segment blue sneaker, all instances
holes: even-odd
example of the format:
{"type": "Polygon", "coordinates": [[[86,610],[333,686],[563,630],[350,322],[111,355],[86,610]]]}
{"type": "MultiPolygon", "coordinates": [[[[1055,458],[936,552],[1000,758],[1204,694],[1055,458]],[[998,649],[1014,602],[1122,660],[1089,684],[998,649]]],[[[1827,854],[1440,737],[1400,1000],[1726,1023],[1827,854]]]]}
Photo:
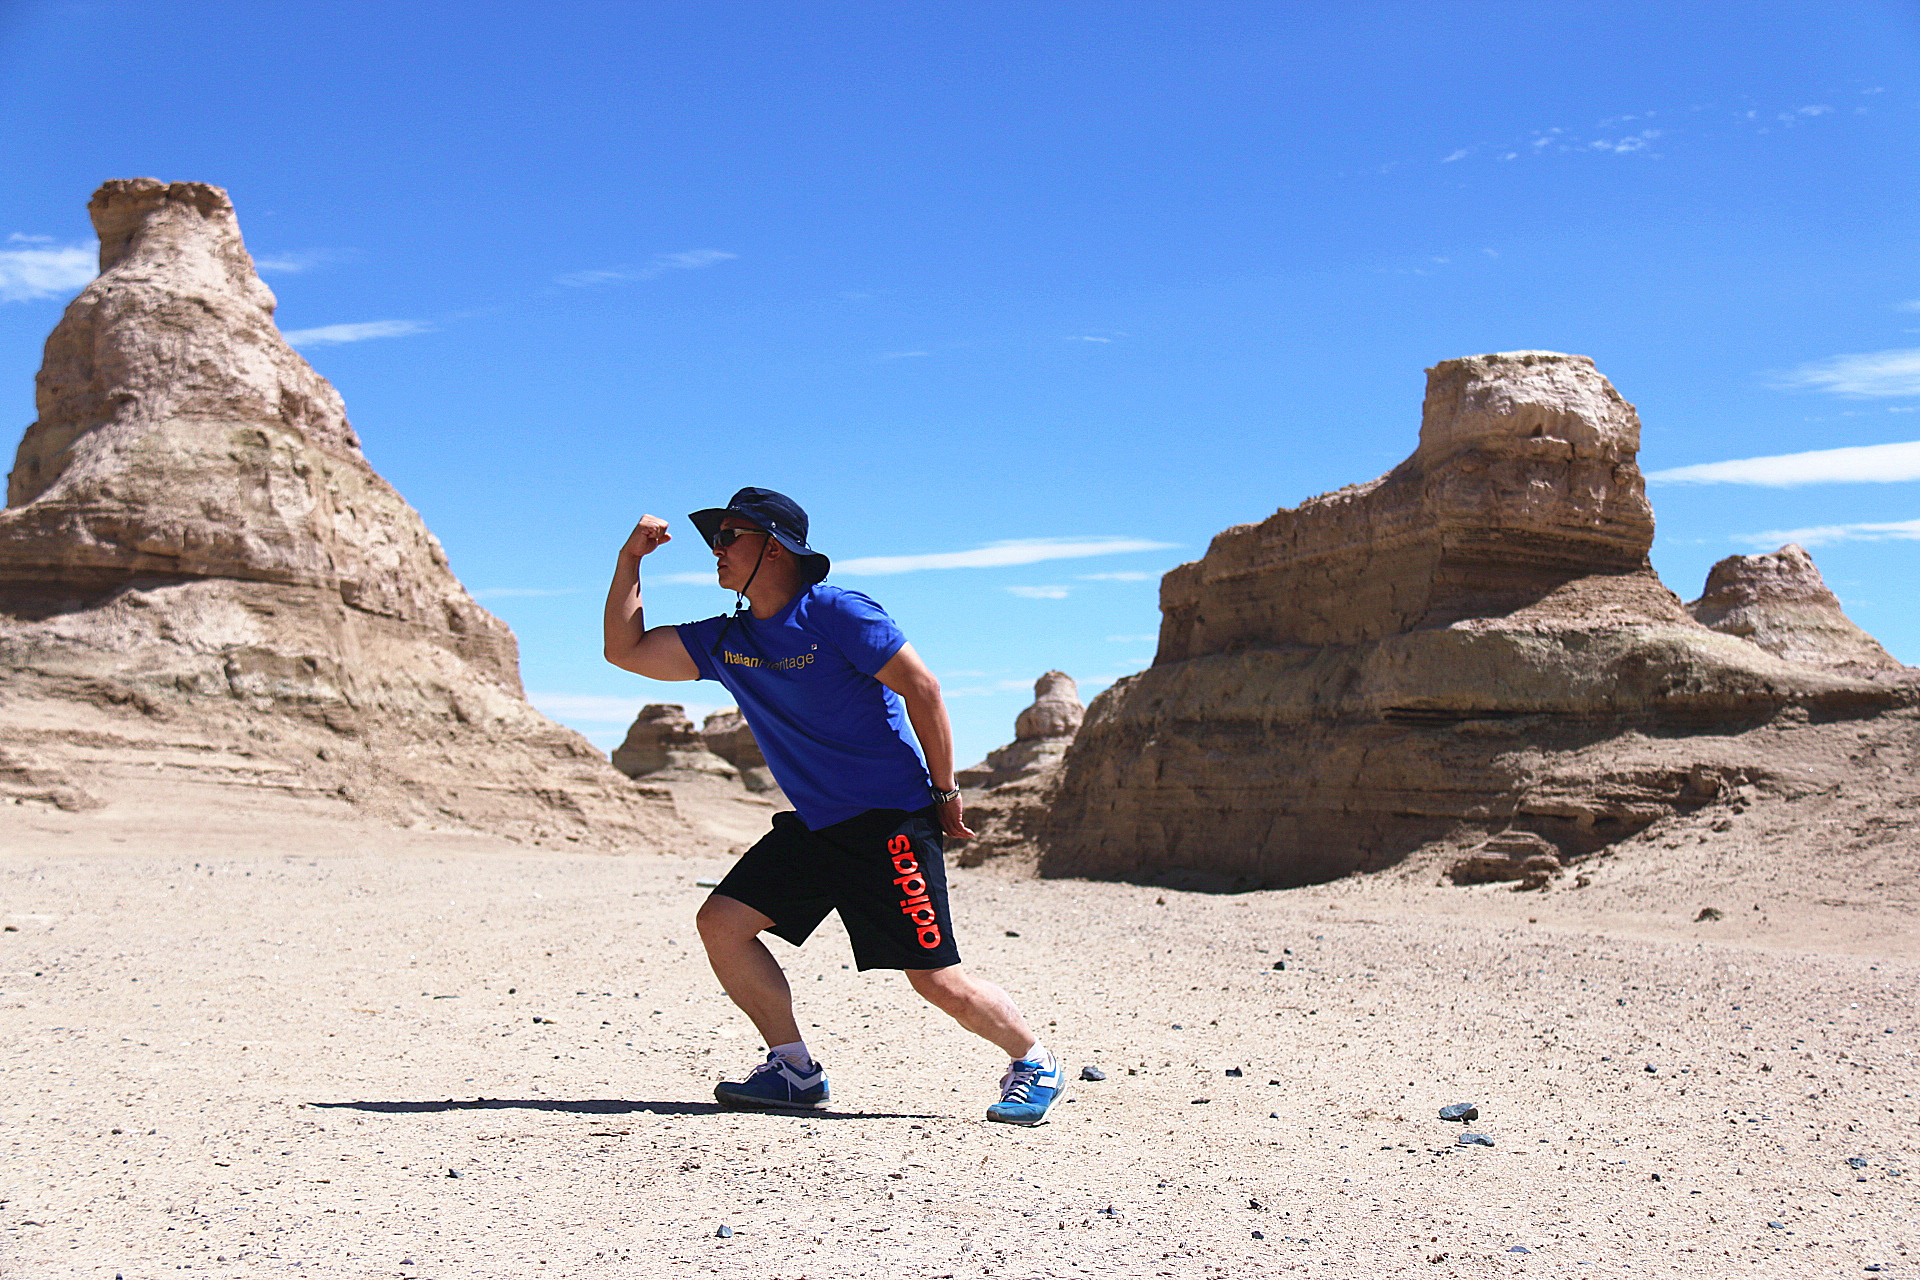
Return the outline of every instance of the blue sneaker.
{"type": "Polygon", "coordinates": [[[1031,1060],[1015,1060],[1001,1081],[1002,1099],[987,1109],[986,1117],[988,1121],[1030,1126],[1043,1123],[1052,1107],[1064,1094],[1064,1068],[1055,1056],[1052,1064],[1031,1060]]]}
{"type": "Polygon", "coordinates": [[[828,1081],[823,1067],[817,1062],[812,1063],[810,1072],[802,1073],[777,1053],[769,1052],[767,1060],[755,1067],[746,1080],[739,1082],[722,1082],[715,1087],[715,1098],[725,1106],[747,1108],[808,1108],[824,1104],[829,1098],[828,1081]]]}

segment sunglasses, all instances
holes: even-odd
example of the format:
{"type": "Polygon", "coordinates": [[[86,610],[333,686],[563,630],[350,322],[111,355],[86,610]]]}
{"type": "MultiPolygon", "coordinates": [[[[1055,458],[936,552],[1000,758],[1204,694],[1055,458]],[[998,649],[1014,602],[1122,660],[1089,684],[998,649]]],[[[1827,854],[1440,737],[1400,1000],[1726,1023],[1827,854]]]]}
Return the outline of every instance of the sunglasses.
{"type": "Polygon", "coordinates": [[[712,545],[715,549],[728,547],[741,536],[751,535],[772,536],[765,530],[731,527],[719,530],[712,540],[712,545]]]}

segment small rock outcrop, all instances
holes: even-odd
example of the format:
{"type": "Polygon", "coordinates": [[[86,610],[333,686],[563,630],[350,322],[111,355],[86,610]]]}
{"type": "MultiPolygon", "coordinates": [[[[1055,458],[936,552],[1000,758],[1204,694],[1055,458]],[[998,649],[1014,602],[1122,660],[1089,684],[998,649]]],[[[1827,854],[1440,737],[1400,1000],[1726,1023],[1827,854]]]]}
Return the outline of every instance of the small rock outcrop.
{"type": "Polygon", "coordinates": [[[69,306],[48,340],[37,386],[38,417],[21,440],[0,522],[0,695],[6,706],[0,791],[74,806],[169,789],[352,805],[387,820],[474,827],[526,839],[646,847],[683,830],[670,807],[635,790],[584,739],[539,715],[523,698],[513,633],[471,599],[419,515],[368,465],[336,391],[285,342],[272,319],[277,300],[256,274],[225,191],[202,184],[137,179],[104,183],[88,206],[100,241],[100,274],[69,306]]]}
{"type": "Polygon", "coordinates": [[[754,736],[743,715],[735,708],[725,708],[711,713],[705,718],[700,733],[707,747],[738,770],[743,783],[750,791],[778,794],[778,787],[754,736]]]}
{"type": "Polygon", "coordinates": [[[977,835],[958,847],[957,861],[960,866],[978,866],[992,859],[1011,856],[1023,865],[1032,861],[1033,844],[1045,825],[1062,762],[1085,715],[1074,680],[1063,672],[1048,671],[1035,682],[1035,701],[1016,718],[1016,741],[989,754],[982,763],[955,775],[964,792],[967,821],[977,835]]]}
{"type": "Polygon", "coordinates": [[[640,711],[621,744],[611,753],[611,762],[616,769],[633,779],[666,772],[693,772],[733,778],[739,773],[732,765],[711,751],[680,705],[649,704],[640,711]]]}
{"type": "Polygon", "coordinates": [[[1064,672],[1048,671],[1035,682],[1035,701],[1016,718],[1015,741],[990,753],[981,763],[957,772],[957,785],[966,790],[986,790],[1057,766],[1080,727],[1085,713],[1074,680],[1064,672]]]}
{"type": "Polygon", "coordinates": [[[1901,671],[1905,668],[1872,637],[1849,619],[1807,552],[1798,545],[1789,544],[1770,554],[1726,557],[1711,568],[1701,597],[1686,606],[1696,620],[1716,631],[1744,638],[1784,660],[1852,672],[1901,671]]]}
{"type": "Polygon", "coordinates": [[[1794,661],[1700,624],[1658,579],[1647,558],[1655,527],[1637,463],[1638,415],[1586,357],[1526,351],[1448,360],[1430,370],[1417,450],[1390,473],[1218,534],[1203,558],[1163,577],[1161,642],[1153,665],[1099,695],[1066,757],[1039,839],[1043,874],[1149,879],[1194,875],[1221,886],[1292,886],[1393,865],[1425,847],[1455,849],[1460,879],[1529,878],[1742,788],[1809,785],[1836,755],[1792,735],[1910,705],[1914,688],[1794,661]]]}

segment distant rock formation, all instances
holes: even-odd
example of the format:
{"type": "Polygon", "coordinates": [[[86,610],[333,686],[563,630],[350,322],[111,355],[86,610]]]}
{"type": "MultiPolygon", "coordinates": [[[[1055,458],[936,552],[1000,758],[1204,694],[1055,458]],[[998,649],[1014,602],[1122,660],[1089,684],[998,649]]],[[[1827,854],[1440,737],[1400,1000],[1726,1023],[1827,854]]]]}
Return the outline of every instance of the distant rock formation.
{"type": "Polygon", "coordinates": [[[1914,701],[1914,688],[1795,663],[1698,623],[1650,569],[1653,517],[1637,466],[1638,415],[1584,356],[1514,351],[1443,362],[1431,370],[1417,451],[1389,474],[1218,534],[1205,556],[1164,576],[1160,644],[1153,666],[1100,694],[1067,756],[1039,841],[1043,874],[1143,878],[1193,876],[1214,885],[1297,885],[1391,865],[1427,845],[1462,851],[1461,878],[1534,878],[1546,863],[1580,856],[1746,785],[1816,775],[1816,758],[1763,731],[1870,716],[1914,701]]]}
{"type": "Polygon", "coordinates": [[[990,753],[981,763],[956,773],[957,786],[970,790],[986,790],[1057,765],[1079,729],[1085,713],[1074,680],[1062,671],[1048,671],[1035,682],[1035,701],[1016,718],[1015,741],[990,753]]]}
{"type": "Polygon", "coordinates": [[[1745,638],[1769,652],[1790,661],[1845,671],[1902,671],[1903,665],[1847,617],[1808,553],[1798,545],[1789,544],[1770,554],[1727,557],[1712,567],[1701,598],[1686,606],[1695,619],[1716,631],[1745,638]]]}
{"type": "Polygon", "coordinates": [[[611,753],[613,767],[630,777],[639,778],[670,771],[703,773],[735,778],[739,772],[732,765],[711,751],[680,705],[649,704],[640,711],[621,745],[611,753]]]}
{"type": "Polygon", "coordinates": [[[737,708],[725,708],[709,714],[704,721],[700,734],[708,749],[732,765],[739,771],[742,782],[751,791],[779,795],[779,789],[751,729],[737,708]]]}
{"type": "Polygon", "coordinates": [[[515,836],[633,847],[683,831],[669,806],[634,789],[584,739],[542,717],[523,699],[513,634],[467,595],[422,519],[366,462],[337,392],[284,341],[272,320],[276,299],[256,275],[226,194],[215,186],[137,179],[103,184],[89,206],[100,241],[100,275],[72,303],[48,340],[37,384],[38,417],[21,442],[0,521],[0,694],[7,702],[0,787],[18,796],[94,804],[155,786],[201,786],[210,795],[250,791],[355,805],[391,820],[476,827],[515,836]]]}
{"type": "Polygon", "coordinates": [[[957,846],[956,859],[960,866],[975,866],[1010,855],[1023,865],[1031,861],[1033,844],[1044,828],[1063,759],[1085,716],[1074,680],[1063,672],[1048,671],[1035,682],[1035,701],[1016,718],[1016,741],[989,754],[982,763],[955,775],[959,786],[966,792],[964,812],[975,837],[957,846]]]}

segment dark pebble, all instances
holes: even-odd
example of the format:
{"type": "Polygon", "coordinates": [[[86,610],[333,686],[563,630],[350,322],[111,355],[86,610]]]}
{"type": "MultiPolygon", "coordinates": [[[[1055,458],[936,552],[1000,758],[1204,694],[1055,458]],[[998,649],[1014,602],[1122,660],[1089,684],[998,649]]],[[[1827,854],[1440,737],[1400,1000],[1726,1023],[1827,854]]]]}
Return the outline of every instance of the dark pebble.
{"type": "Polygon", "coordinates": [[[1442,1107],[1439,1112],[1439,1117],[1444,1121],[1459,1122],[1463,1123],[1477,1119],[1480,1116],[1475,1103],[1457,1103],[1442,1107]]]}
{"type": "Polygon", "coordinates": [[[1868,1272],[1881,1272],[1884,1267],[1880,1264],[1866,1264],[1863,1269],[1868,1272]]]}
{"type": "Polygon", "coordinates": [[[1283,971],[1287,968],[1285,960],[1276,960],[1271,967],[1275,971],[1283,971]]]}
{"type": "Polygon", "coordinates": [[[1845,1162],[1849,1167],[1856,1169],[1863,1169],[1868,1167],[1868,1161],[1862,1157],[1857,1156],[1848,1158],[1845,1162]]]}
{"type": "Polygon", "coordinates": [[[1785,1229],[1785,1225],[1783,1222],[1770,1220],[1767,1224],[1770,1229],[1785,1229]]]}
{"type": "Polygon", "coordinates": [[[1009,930],[1005,930],[1005,936],[1011,938],[1017,938],[1021,936],[1017,931],[1009,930]]]}
{"type": "Polygon", "coordinates": [[[1106,1079],[1106,1074],[1096,1066],[1086,1065],[1081,1068],[1080,1079],[1084,1081],[1102,1081],[1106,1079]]]}
{"type": "Polygon", "coordinates": [[[1657,1074],[1658,1068],[1652,1064],[1646,1064],[1643,1069],[1646,1073],[1653,1074],[1657,1074]]]}
{"type": "Polygon", "coordinates": [[[1254,1210],[1265,1210],[1265,1205],[1256,1198],[1250,1198],[1248,1205],[1249,1209],[1254,1210]]]}
{"type": "Polygon", "coordinates": [[[459,1178],[463,1176],[457,1169],[449,1168],[446,1176],[449,1178],[459,1178]]]}
{"type": "Polygon", "coordinates": [[[1232,1078],[1238,1078],[1243,1076],[1242,1068],[1228,1068],[1224,1071],[1225,1076],[1232,1078]]]}
{"type": "Polygon", "coordinates": [[[718,1228],[715,1234],[717,1238],[731,1238],[734,1233],[730,1225],[725,1224],[721,1224],[718,1228]]]}
{"type": "Polygon", "coordinates": [[[1531,1250],[1525,1246],[1515,1245],[1508,1248],[1508,1253],[1530,1254],[1531,1250]]]}
{"type": "Polygon", "coordinates": [[[1184,1029],[1183,1024],[1171,1024],[1171,1029],[1176,1030],[1180,1030],[1184,1029]]]}
{"type": "Polygon", "coordinates": [[[1192,1100],[1192,1105],[1200,1105],[1210,1103],[1210,1098],[1197,1098],[1192,1100]]]}
{"type": "Polygon", "coordinates": [[[1657,1173],[1653,1173],[1651,1176],[1651,1181],[1656,1182],[1661,1182],[1662,1180],[1661,1175],[1657,1173]]]}
{"type": "Polygon", "coordinates": [[[1456,1140],[1456,1145],[1477,1145],[1491,1147],[1495,1145],[1493,1140],[1485,1135],[1470,1132],[1460,1134],[1456,1140]]]}
{"type": "Polygon", "coordinates": [[[1264,1240],[1265,1238],[1264,1233],[1259,1230],[1253,1230],[1251,1233],[1251,1238],[1258,1240],[1264,1240]]]}

